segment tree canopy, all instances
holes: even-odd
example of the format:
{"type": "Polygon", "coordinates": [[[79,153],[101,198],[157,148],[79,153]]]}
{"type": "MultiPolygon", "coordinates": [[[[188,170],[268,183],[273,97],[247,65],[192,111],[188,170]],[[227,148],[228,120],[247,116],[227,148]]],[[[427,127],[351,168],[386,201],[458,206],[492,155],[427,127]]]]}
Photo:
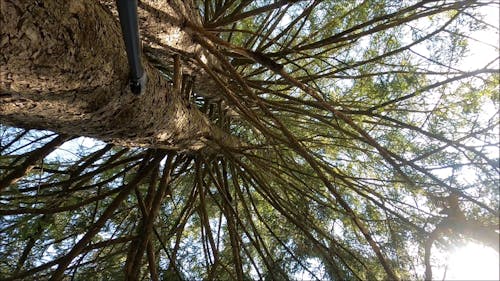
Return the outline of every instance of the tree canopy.
{"type": "MultiPolygon", "coordinates": [[[[137,97],[127,91],[125,57],[114,1],[34,1],[29,3],[1,0],[1,9],[0,128],[0,280],[293,280],[305,276],[312,280],[391,280],[432,279],[433,251],[471,239],[499,250],[499,56],[492,57],[484,64],[470,68],[463,60],[469,56],[476,32],[487,31],[498,38],[499,28],[484,20],[486,9],[499,9],[499,1],[475,0],[414,1],[244,0],[139,1],[139,16],[145,68],[150,79],[145,95],[137,97]]],[[[498,40],[495,45],[482,44],[498,53],[498,40]]]]}

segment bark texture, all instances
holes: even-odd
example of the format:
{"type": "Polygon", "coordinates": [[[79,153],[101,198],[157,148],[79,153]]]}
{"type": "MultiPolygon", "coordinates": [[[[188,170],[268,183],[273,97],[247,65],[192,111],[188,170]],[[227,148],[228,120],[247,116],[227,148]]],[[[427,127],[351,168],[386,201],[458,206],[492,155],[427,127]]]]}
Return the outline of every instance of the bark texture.
{"type": "MultiPolygon", "coordinates": [[[[210,143],[229,144],[230,139],[210,124],[203,114],[189,104],[172,85],[147,63],[145,67],[149,79],[145,95],[137,97],[130,93],[128,87],[128,69],[125,52],[118,23],[109,10],[96,1],[66,1],[60,0],[25,2],[10,0],[1,0],[1,24],[0,113],[0,123],[20,127],[46,129],[66,134],[92,137],[126,146],[143,146],[182,150],[198,150],[210,143]]],[[[163,26],[171,36],[163,39],[170,45],[196,54],[197,47],[180,29],[171,23],[163,26]]],[[[174,9],[165,9],[172,12],[172,23],[176,22],[174,9]]]]}

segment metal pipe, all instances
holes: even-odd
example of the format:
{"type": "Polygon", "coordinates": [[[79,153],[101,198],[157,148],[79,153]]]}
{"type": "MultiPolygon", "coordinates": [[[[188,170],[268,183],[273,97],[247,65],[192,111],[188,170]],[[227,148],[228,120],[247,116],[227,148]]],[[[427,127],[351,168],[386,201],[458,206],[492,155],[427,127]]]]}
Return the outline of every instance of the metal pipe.
{"type": "Polygon", "coordinates": [[[130,86],[133,93],[137,95],[143,94],[145,90],[147,79],[146,74],[141,63],[141,52],[138,26],[137,11],[137,0],[116,0],[117,7],[123,38],[125,44],[130,74],[130,86]]]}

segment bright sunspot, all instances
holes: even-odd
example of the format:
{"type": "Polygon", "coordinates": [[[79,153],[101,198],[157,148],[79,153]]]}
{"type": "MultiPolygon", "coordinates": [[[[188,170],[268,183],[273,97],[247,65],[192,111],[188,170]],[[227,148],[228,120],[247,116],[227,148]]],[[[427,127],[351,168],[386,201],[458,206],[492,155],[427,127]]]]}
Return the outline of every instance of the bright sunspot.
{"type": "Polygon", "coordinates": [[[446,258],[447,260],[444,262],[446,269],[437,270],[434,276],[435,280],[500,280],[499,267],[499,254],[494,250],[488,247],[478,244],[470,242],[451,251],[446,258]]]}
{"type": "MultiPolygon", "coordinates": [[[[500,280],[500,268],[499,253],[489,247],[484,246],[473,242],[468,243],[451,250],[442,256],[444,268],[436,268],[433,277],[436,280],[500,280]]],[[[461,66],[466,69],[477,69],[484,66],[489,62],[498,57],[498,49],[492,48],[492,46],[498,46],[499,42],[499,35],[490,33],[483,31],[475,32],[474,36],[478,41],[470,41],[470,55],[463,62],[461,66]]],[[[498,26],[499,18],[499,10],[490,8],[481,10],[486,15],[485,21],[495,26],[498,26]]],[[[494,108],[484,109],[488,116],[497,109],[494,108]]],[[[494,153],[498,153],[498,149],[494,153]]]]}

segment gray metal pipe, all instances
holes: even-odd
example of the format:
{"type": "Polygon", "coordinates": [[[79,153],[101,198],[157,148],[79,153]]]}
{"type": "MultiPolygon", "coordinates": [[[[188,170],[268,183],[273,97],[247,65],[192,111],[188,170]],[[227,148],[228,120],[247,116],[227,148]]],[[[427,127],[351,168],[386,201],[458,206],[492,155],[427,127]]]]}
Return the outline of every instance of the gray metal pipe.
{"type": "Polygon", "coordinates": [[[141,63],[141,52],[139,35],[137,11],[137,0],[116,0],[117,7],[123,38],[125,44],[130,74],[130,85],[132,93],[139,95],[144,93],[146,87],[147,79],[144,69],[141,63]]]}

